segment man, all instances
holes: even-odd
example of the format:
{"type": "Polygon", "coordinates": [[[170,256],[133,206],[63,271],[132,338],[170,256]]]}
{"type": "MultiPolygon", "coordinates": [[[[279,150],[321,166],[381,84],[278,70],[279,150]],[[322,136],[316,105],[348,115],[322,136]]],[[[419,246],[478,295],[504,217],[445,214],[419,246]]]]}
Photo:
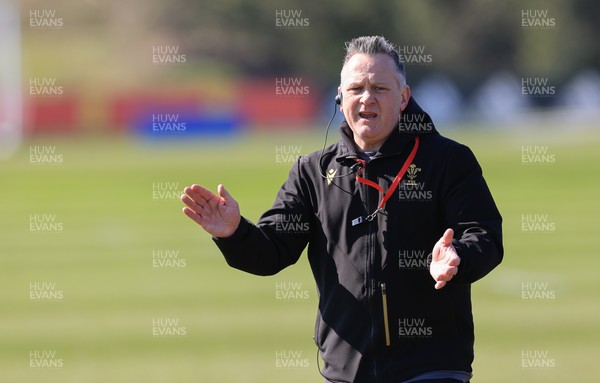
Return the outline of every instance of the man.
{"type": "Polygon", "coordinates": [[[502,261],[501,219],[476,159],[468,148],[439,135],[429,117],[415,102],[406,83],[403,65],[395,48],[381,36],[357,38],[348,43],[338,91],[340,107],[345,119],[340,128],[342,139],[336,144],[297,160],[273,205],[255,225],[241,217],[237,202],[221,184],[217,195],[198,185],[185,188],[183,212],[211,235],[230,266],[258,275],[271,275],[296,262],[308,243],[308,256],[319,294],[319,306],[314,338],[325,364],[322,373],[328,382],[382,383],[419,382],[466,382],[471,379],[474,335],[469,285],[487,274],[502,261]],[[302,225],[285,225],[288,221],[302,225]]]}

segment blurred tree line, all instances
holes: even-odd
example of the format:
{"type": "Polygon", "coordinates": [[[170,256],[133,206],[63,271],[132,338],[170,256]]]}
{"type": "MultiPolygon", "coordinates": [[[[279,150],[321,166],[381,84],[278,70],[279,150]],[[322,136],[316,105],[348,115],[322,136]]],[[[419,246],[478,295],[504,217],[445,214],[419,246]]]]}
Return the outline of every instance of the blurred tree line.
{"type": "Polygon", "coordinates": [[[361,35],[383,35],[396,45],[424,47],[425,53],[432,56],[428,65],[408,65],[409,82],[415,82],[430,72],[438,72],[454,78],[463,92],[469,92],[492,73],[506,69],[521,76],[544,76],[552,78],[555,83],[561,83],[583,68],[600,68],[600,47],[596,40],[600,34],[600,2],[593,0],[503,0],[420,0],[416,1],[362,0],[345,1],[339,0],[304,1],[292,0],[172,0],[160,3],[154,11],[154,27],[172,35],[185,46],[191,57],[234,63],[243,74],[260,76],[285,75],[307,77],[328,88],[337,85],[341,61],[344,53],[344,42],[361,35]],[[555,19],[552,28],[523,28],[523,13],[528,10],[545,11],[545,19],[555,19]],[[307,19],[303,26],[296,28],[282,28],[277,25],[282,10],[287,12],[287,19],[307,19]]]}
{"type": "Polygon", "coordinates": [[[285,76],[306,78],[323,93],[331,92],[337,87],[345,42],[360,35],[383,35],[396,45],[422,49],[432,59],[425,65],[407,63],[408,82],[414,85],[429,74],[438,73],[452,78],[463,94],[470,94],[493,73],[507,70],[519,77],[547,77],[553,85],[561,86],[583,69],[600,70],[600,2],[596,0],[356,0],[349,1],[335,0],[306,1],[294,0],[172,0],[150,2],[146,0],[86,0],[79,2],[68,0],[18,0],[22,10],[24,77],[51,74],[67,81],[93,87],[95,93],[108,92],[117,84],[120,88],[135,84],[186,83],[193,79],[204,83],[213,78],[218,89],[218,78],[236,79],[231,75],[248,76],[281,77],[285,76]],[[50,8],[65,19],[65,28],[57,31],[28,29],[30,10],[50,8]],[[177,46],[187,57],[187,65],[168,68],[152,64],[150,59],[153,45],[177,46]],[[552,28],[523,28],[523,12],[544,12],[546,17],[533,17],[534,21],[542,19],[553,19],[552,28]],[[287,28],[277,23],[302,21],[298,28],[287,28]]]}

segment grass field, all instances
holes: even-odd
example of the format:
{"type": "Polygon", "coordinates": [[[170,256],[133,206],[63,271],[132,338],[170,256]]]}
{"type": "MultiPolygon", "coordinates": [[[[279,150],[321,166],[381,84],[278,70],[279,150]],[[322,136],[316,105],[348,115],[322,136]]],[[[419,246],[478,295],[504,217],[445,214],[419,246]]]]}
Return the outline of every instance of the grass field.
{"type": "MultiPolygon", "coordinates": [[[[287,135],[241,137],[234,140],[169,144],[107,139],[46,139],[26,142],[18,155],[0,163],[2,207],[0,218],[0,310],[0,381],[52,383],[97,382],[320,382],[312,336],[316,307],[316,293],[306,258],[272,278],[255,277],[230,269],[207,235],[181,213],[182,203],[175,197],[184,186],[198,182],[214,189],[222,182],[240,203],[243,214],[254,221],[270,206],[291,164],[276,156],[276,149],[291,146],[305,154],[320,148],[322,135],[287,135]],[[53,163],[31,163],[31,151],[54,151],[53,163]],[[299,299],[278,299],[277,292],[292,287],[301,292],[299,299]]],[[[599,382],[600,322],[598,241],[600,133],[590,133],[573,134],[541,132],[527,134],[457,131],[446,134],[470,146],[478,157],[504,219],[505,261],[493,273],[473,286],[476,332],[475,382],[599,382]],[[541,162],[523,163],[523,150],[547,150],[541,162]]]]}

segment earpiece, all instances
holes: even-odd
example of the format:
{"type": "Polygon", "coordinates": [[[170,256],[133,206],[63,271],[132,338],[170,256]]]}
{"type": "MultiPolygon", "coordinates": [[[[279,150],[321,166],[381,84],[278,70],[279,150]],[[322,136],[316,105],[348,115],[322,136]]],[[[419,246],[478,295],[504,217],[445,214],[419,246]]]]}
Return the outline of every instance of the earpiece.
{"type": "MultiPolygon", "coordinates": [[[[327,179],[330,183],[334,179],[340,178],[352,175],[359,171],[361,167],[361,163],[357,163],[350,167],[350,171],[344,174],[332,175],[325,175],[323,169],[322,162],[324,151],[326,147],[328,134],[331,124],[335,117],[337,112],[337,106],[334,106],[333,113],[328,123],[326,128],[324,144],[319,157],[319,172],[322,178],[327,179]]],[[[335,96],[335,105],[341,105],[342,99],[341,93],[335,96]]]]}

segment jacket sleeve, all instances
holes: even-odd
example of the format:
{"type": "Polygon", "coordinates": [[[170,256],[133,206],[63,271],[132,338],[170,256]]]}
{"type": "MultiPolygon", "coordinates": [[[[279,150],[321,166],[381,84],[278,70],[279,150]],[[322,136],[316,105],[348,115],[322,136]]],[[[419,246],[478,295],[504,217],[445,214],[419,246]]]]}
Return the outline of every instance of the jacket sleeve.
{"type": "Polygon", "coordinates": [[[453,228],[455,232],[453,243],[461,260],[457,275],[450,281],[456,283],[472,283],[485,276],[503,260],[502,229],[502,219],[483,176],[482,171],[474,155],[469,148],[463,145],[458,145],[450,154],[444,178],[444,194],[443,198],[446,227],[453,228]]]}
{"type": "Polygon", "coordinates": [[[303,158],[299,158],[288,174],[288,178],[279,191],[272,208],[262,215],[256,226],[243,217],[237,229],[232,236],[225,238],[212,238],[231,267],[257,275],[273,275],[290,265],[296,263],[308,242],[310,229],[310,210],[306,208],[305,195],[307,195],[307,187],[300,175],[303,158]]]}

